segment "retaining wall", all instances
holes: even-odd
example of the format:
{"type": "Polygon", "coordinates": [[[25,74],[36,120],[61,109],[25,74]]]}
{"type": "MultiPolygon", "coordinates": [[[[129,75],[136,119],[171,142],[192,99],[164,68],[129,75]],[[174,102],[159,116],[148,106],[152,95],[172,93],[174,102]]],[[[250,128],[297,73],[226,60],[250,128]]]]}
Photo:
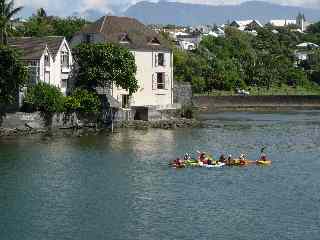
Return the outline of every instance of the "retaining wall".
{"type": "Polygon", "coordinates": [[[209,112],[220,110],[285,110],[292,110],[315,109],[320,109],[320,96],[199,96],[197,97],[193,97],[193,102],[194,106],[199,108],[200,111],[209,112]]]}

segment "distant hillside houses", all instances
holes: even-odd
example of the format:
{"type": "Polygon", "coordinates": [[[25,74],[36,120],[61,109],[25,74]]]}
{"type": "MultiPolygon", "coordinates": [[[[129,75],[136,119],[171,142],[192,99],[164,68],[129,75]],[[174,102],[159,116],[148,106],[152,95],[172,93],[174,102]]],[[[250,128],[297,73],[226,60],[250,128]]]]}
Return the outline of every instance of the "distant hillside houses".
{"type": "Polygon", "coordinates": [[[273,26],[276,27],[285,27],[289,26],[296,27],[296,31],[297,30],[300,32],[304,32],[311,23],[306,21],[304,14],[299,13],[296,19],[280,19],[270,20],[268,24],[273,26]]]}

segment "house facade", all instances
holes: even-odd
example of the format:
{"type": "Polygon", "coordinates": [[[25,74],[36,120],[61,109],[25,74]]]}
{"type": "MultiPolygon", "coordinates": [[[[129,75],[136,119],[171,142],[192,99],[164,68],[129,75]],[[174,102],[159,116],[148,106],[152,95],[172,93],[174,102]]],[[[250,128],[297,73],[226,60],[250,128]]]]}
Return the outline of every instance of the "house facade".
{"type": "Polygon", "coordinates": [[[67,41],[64,37],[53,36],[51,37],[46,37],[40,38],[28,37],[10,38],[7,43],[21,52],[21,58],[27,65],[29,76],[29,84],[36,84],[40,82],[44,82],[60,88],[61,92],[66,95],[68,88],[68,82],[72,69],[73,61],[72,54],[67,41]]]}
{"type": "Polygon", "coordinates": [[[75,34],[70,43],[72,48],[81,43],[114,43],[130,49],[135,58],[135,62],[137,67],[136,77],[139,86],[139,90],[130,97],[127,90],[114,86],[110,89],[110,93],[116,100],[120,102],[122,109],[129,109],[135,107],[148,107],[153,106],[165,108],[171,106],[173,102],[173,54],[168,43],[155,32],[136,20],[131,18],[110,16],[104,16],[91,25],[87,26],[79,32],[75,34]]]}

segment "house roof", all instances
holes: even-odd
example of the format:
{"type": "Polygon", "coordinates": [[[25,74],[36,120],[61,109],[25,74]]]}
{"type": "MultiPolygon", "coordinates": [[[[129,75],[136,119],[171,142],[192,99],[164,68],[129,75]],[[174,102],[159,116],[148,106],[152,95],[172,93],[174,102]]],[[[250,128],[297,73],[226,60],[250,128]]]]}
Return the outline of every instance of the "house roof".
{"type": "Polygon", "coordinates": [[[237,20],[232,22],[230,25],[232,25],[236,24],[239,28],[243,27],[243,28],[250,24],[255,22],[258,26],[263,27],[263,25],[257,20],[251,19],[249,20],[243,20],[237,21],[237,20]]]}
{"type": "Polygon", "coordinates": [[[55,56],[59,50],[59,49],[64,38],[63,36],[50,36],[48,37],[23,37],[9,38],[8,40],[8,44],[12,47],[16,48],[22,51],[22,59],[27,60],[36,60],[41,58],[46,47],[48,47],[49,50],[52,55],[55,56]]]}
{"type": "Polygon", "coordinates": [[[297,45],[296,46],[296,47],[303,48],[319,48],[319,45],[316,44],[311,42],[305,42],[301,43],[297,45]]]}
{"type": "Polygon", "coordinates": [[[124,35],[126,35],[126,38],[130,40],[125,46],[131,49],[137,49],[144,50],[142,49],[155,50],[170,50],[170,46],[168,42],[157,33],[135,19],[126,17],[104,16],[93,23],[84,27],[80,33],[97,33],[102,34],[106,42],[116,43],[120,43],[120,42],[124,35]]]}

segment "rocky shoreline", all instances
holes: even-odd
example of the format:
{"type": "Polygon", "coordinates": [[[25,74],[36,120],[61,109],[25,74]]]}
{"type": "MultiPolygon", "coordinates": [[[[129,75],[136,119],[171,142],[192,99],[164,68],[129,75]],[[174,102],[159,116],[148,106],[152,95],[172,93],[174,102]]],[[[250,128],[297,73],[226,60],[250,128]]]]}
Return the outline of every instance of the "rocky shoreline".
{"type": "Polygon", "coordinates": [[[169,129],[188,128],[192,128],[201,127],[202,125],[201,121],[195,119],[177,118],[175,119],[166,120],[150,121],[137,121],[139,120],[131,121],[124,121],[115,126],[118,128],[125,128],[144,129],[154,128],[163,129],[169,129]]]}
{"type": "MultiPolygon", "coordinates": [[[[140,121],[136,120],[130,121],[126,121],[115,123],[114,128],[117,129],[123,129],[127,128],[139,130],[145,130],[154,128],[161,129],[168,129],[191,128],[202,127],[202,122],[195,119],[177,118],[175,119],[166,120],[150,121],[140,121]]],[[[88,125],[80,127],[79,126],[75,127],[65,128],[31,128],[30,126],[26,126],[22,128],[0,128],[0,137],[17,136],[26,136],[40,134],[50,134],[54,133],[71,131],[72,132],[77,132],[76,136],[88,133],[95,133],[103,131],[110,131],[111,127],[104,128],[100,128],[96,125],[92,124],[93,125],[88,125]]]]}

